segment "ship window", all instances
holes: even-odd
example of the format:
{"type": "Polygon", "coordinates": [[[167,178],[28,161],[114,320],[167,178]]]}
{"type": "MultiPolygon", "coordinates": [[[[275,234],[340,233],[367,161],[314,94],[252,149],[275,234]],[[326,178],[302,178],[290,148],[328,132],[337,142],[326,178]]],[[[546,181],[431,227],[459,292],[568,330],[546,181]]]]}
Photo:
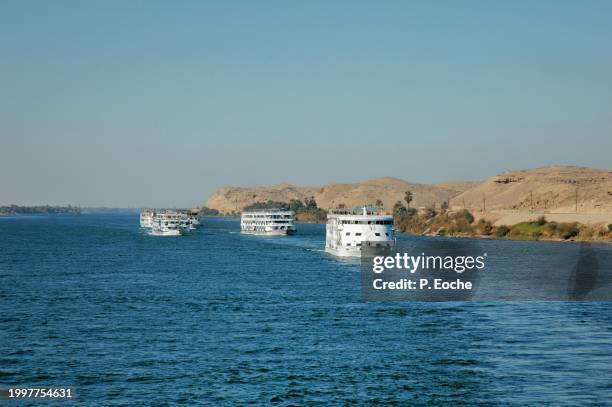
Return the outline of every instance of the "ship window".
{"type": "Polygon", "coordinates": [[[346,232],[346,236],[350,236],[350,232],[346,232]]]}
{"type": "Polygon", "coordinates": [[[357,243],[356,246],[361,246],[362,244],[361,243],[357,243]]]}
{"type": "Polygon", "coordinates": [[[380,236],[380,233],[375,233],[376,236],[380,236]]]}
{"type": "Polygon", "coordinates": [[[388,236],[389,236],[389,233],[386,232],[385,235],[388,236]]]}
{"type": "Polygon", "coordinates": [[[354,235],[359,236],[363,235],[362,234],[361,232],[358,232],[354,235]]]}
{"type": "Polygon", "coordinates": [[[345,245],[347,246],[351,246],[351,243],[350,242],[345,245]]]}

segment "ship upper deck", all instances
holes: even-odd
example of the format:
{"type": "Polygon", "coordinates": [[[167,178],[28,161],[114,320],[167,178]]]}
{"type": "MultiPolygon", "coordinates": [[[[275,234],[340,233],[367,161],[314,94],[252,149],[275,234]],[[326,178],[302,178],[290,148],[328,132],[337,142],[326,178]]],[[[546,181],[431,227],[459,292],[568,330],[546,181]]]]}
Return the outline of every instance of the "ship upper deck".
{"type": "Polygon", "coordinates": [[[242,217],[267,217],[274,216],[293,217],[295,214],[295,212],[290,210],[286,210],[264,209],[258,209],[254,210],[243,211],[241,214],[242,217]]]}
{"type": "Polygon", "coordinates": [[[367,220],[371,221],[382,220],[393,220],[393,216],[388,214],[381,213],[379,209],[371,207],[363,206],[365,207],[357,207],[350,209],[333,209],[329,210],[328,214],[328,218],[334,218],[352,220],[367,220]]]}

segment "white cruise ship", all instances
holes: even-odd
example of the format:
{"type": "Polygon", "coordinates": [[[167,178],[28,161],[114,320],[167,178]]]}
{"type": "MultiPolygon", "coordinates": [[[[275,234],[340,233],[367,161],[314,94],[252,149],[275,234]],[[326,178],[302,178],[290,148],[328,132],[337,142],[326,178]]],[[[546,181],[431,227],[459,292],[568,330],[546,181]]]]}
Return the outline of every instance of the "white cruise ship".
{"type": "Polygon", "coordinates": [[[364,207],[351,210],[330,210],[327,216],[326,235],[326,252],[338,256],[360,256],[362,243],[368,241],[377,246],[381,246],[385,245],[389,246],[395,244],[395,231],[393,223],[393,216],[380,214],[377,210],[371,208],[364,207]]]}
{"type": "Polygon", "coordinates": [[[254,210],[244,211],[241,215],[241,232],[244,233],[270,235],[288,235],[293,234],[297,231],[294,222],[295,212],[291,211],[268,209],[263,210],[254,210]]]}
{"type": "Polygon", "coordinates": [[[140,227],[147,230],[150,235],[159,236],[178,236],[188,234],[197,228],[201,224],[195,215],[184,211],[166,210],[146,209],[141,211],[140,218],[140,227]]]}
{"type": "Polygon", "coordinates": [[[140,227],[143,228],[149,229],[153,227],[153,219],[155,215],[155,210],[149,209],[143,209],[140,214],[140,227]]]}
{"type": "Polygon", "coordinates": [[[186,214],[168,211],[166,212],[156,213],[153,218],[152,225],[150,232],[150,235],[157,236],[180,236],[189,232],[189,227],[188,218],[186,214]]]}

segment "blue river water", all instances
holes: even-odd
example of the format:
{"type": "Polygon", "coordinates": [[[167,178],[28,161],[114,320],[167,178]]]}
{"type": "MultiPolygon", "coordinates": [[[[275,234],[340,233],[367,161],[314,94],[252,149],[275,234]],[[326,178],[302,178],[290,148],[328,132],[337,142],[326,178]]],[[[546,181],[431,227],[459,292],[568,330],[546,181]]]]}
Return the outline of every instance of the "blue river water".
{"type": "MultiPolygon", "coordinates": [[[[299,234],[288,237],[260,237],[240,234],[238,219],[207,219],[195,235],[178,238],[149,237],[139,230],[137,215],[85,215],[0,218],[0,386],[70,386],[75,388],[79,405],[145,405],[176,404],[234,405],[238,404],[333,405],[386,403],[444,405],[603,405],[612,401],[612,302],[361,302],[359,262],[337,259],[324,253],[324,225],[299,225],[299,234]]],[[[508,257],[507,272],[512,274],[513,260],[547,242],[488,242],[508,257]]],[[[557,245],[560,252],[568,245],[557,245]]]]}

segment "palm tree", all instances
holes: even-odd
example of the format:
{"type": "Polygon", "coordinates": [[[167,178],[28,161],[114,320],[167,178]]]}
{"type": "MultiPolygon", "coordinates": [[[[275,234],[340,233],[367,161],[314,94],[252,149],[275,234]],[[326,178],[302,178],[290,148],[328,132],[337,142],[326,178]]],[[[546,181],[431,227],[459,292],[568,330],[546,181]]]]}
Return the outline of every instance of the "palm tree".
{"type": "Polygon", "coordinates": [[[404,200],[407,204],[408,207],[410,207],[410,204],[413,200],[413,196],[411,191],[406,191],[404,196],[404,200]]]}

